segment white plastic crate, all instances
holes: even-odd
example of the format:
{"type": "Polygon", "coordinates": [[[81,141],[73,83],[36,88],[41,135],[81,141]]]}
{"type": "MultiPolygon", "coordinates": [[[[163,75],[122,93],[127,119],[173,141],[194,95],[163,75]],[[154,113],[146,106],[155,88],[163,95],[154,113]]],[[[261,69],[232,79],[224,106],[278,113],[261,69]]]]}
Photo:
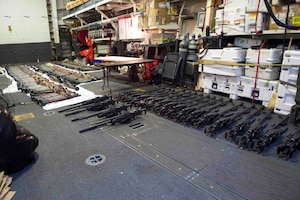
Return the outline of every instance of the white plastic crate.
{"type": "Polygon", "coordinates": [[[225,79],[223,83],[224,91],[224,93],[229,94],[236,95],[237,93],[237,89],[240,82],[240,76],[225,76],[225,79]]]}
{"type": "Polygon", "coordinates": [[[240,82],[240,83],[237,87],[237,96],[244,97],[252,99],[254,97],[255,100],[263,101],[265,102],[269,102],[274,92],[275,93],[276,92],[278,84],[278,81],[273,81],[258,79],[257,80],[256,90],[254,92],[254,85],[255,79],[250,77],[242,76],[240,82]]]}
{"type": "MultiPolygon", "coordinates": [[[[246,4],[247,6],[246,11],[249,12],[256,12],[257,10],[258,4],[258,0],[226,0],[225,3],[225,8],[223,9],[229,9],[233,7],[245,7],[246,4]]],[[[268,12],[265,4],[263,0],[261,0],[260,3],[258,12],[268,12]]],[[[271,2],[269,0],[267,1],[271,2]]]]}
{"type": "MultiPolygon", "coordinates": [[[[272,64],[281,63],[282,51],[281,49],[277,49],[273,48],[274,49],[261,49],[260,51],[260,55],[259,60],[260,64],[272,64]]],[[[247,49],[246,54],[246,62],[249,63],[257,63],[258,61],[259,50],[255,49],[247,49]]]]}
{"type": "Polygon", "coordinates": [[[293,84],[295,84],[297,83],[298,73],[300,65],[300,51],[292,50],[288,50],[284,52],[283,60],[282,63],[283,65],[281,69],[280,80],[283,81],[293,84]],[[299,63],[299,66],[288,66],[291,65],[298,65],[299,63]]]}
{"type": "Polygon", "coordinates": [[[213,91],[222,92],[224,91],[224,87],[223,83],[225,79],[224,79],[220,76],[214,74],[204,73],[203,72],[202,81],[202,87],[207,90],[204,91],[213,91]]]}
{"type": "MultiPolygon", "coordinates": [[[[267,66],[259,66],[258,69],[258,77],[259,79],[270,80],[278,80],[280,75],[280,67],[274,67],[266,65],[267,66]]],[[[256,76],[256,66],[252,65],[247,65],[245,68],[245,76],[255,78],[256,76]]]]}
{"type": "Polygon", "coordinates": [[[231,48],[215,49],[208,49],[206,54],[205,55],[202,59],[203,60],[209,60],[226,61],[237,62],[237,63],[241,62],[245,62],[246,58],[246,50],[241,48],[235,47],[231,48]]]}
{"type": "Polygon", "coordinates": [[[278,93],[274,110],[275,113],[286,115],[290,114],[292,107],[292,106],[296,104],[295,99],[297,91],[297,88],[291,86],[280,84],[279,83],[278,89],[278,93]]]}
{"type": "Polygon", "coordinates": [[[203,72],[208,73],[220,75],[231,76],[243,76],[245,73],[245,67],[243,66],[234,66],[224,65],[215,64],[211,65],[203,65],[203,72]]]}
{"type": "Polygon", "coordinates": [[[268,14],[266,13],[247,13],[245,17],[245,32],[250,33],[255,33],[256,31],[260,32],[269,28],[269,18],[270,18],[268,14]],[[256,19],[257,17],[257,21],[256,19]]]}
{"type": "Polygon", "coordinates": [[[220,9],[216,11],[215,24],[215,33],[220,34],[223,30],[223,33],[230,34],[243,33],[245,30],[245,18],[246,12],[245,4],[244,6],[236,7],[227,7],[223,9],[220,9]]]}

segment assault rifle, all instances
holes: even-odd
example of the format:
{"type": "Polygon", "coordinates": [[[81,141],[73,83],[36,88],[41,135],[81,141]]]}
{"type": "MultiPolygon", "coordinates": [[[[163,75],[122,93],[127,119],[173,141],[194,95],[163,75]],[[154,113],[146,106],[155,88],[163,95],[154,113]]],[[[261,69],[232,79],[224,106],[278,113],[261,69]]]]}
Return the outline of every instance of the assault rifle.
{"type": "MultiPolygon", "coordinates": [[[[176,121],[181,123],[182,122],[183,122],[185,118],[191,114],[193,112],[199,109],[200,109],[204,108],[202,107],[208,105],[213,105],[218,101],[215,97],[214,99],[209,97],[206,97],[202,99],[202,101],[197,104],[193,106],[188,107],[183,109],[177,114],[176,121]]],[[[220,99],[218,100],[223,100],[221,99],[220,99]]]]}
{"type": "Polygon", "coordinates": [[[297,136],[296,134],[289,134],[287,135],[287,139],[284,143],[277,147],[277,155],[280,157],[285,157],[287,159],[291,159],[296,151],[300,149],[300,138],[299,129],[297,132],[297,136]]]}
{"type": "Polygon", "coordinates": [[[243,104],[243,102],[238,102],[238,104],[236,105],[230,105],[229,107],[224,109],[225,110],[220,110],[220,109],[206,114],[198,120],[197,124],[197,128],[204,127],[202,126],[206,125],[213,123],[216,120],[223,116],[227,113],[233,111],[237,110],[239,106],[242,106],[243,104]]]}
{"type": "Polygon", "coordinates": [[[259,153],[263,153],[264,149],[264,148],[269,146],[277,140],[287,129],[287,127],[286,127],[283,129],[278,129],[279,126],[286,126],[289,119],[289,115],[285,116],[285,117],[275,124],[272,124],[272,128],[267,130],[265,134],[261,135],[259,139],[252,142],[254,143],[252,149],[252,150],[257,152],[259,153]]]}
{"type": "Polygon", "coordinates": [[[197,123],[199,119],[200,118],[207,113],[214,111],[215,109],[219,109],[219,107],[223,107],[227,105],[227,103],[233,101],[230,99],[227,100],[219,102],[217,101],[215,102],[218,102],[207,107],[203,107],[192,112],[186,117],[186,125],[190,125],[195,126],[195,123],[197,123]]]}
{"type": "Polygon", "coordinates": [[[230,126],[234,123],[241,119],[244,114],[248,114],[249,113],[251,109],[255,109],[255,106],[253,105],[251,106],[250,106],[240,112],[237,112],[232,114],[228,116],[225,116],[219,119],[207,129],[205,127],[204,132],[205,133],[211,135],[209,136],[214,136],[217,132],[218,131],[222,130],[222,129],[230,126]]]}
{"type": "Polygon", "coordinates": [[[226,131],[224,136],[226,139],[235,141],[237,136],[242,135],[247,129],[255,120],[256,119],[252,119],[253,116],[261,113],[261,108],[259,109],[257,109],[253,112],[248,114],[245,118],[246,119],[239,120],[237,124],[234,125],[232,129],[228,132],[229,131],[226,131]]]}
{"type": "Polygon", "coordinates": [[[267,112],[266,113],[263,117],[256,121],[258,122],[256,123],[249,128],[244,135],[236,137],[236,141],[235,141],[238,146],[239,147],[243,148],[252,149],[252,140],[258,138],[261,132],[267,125],[263,123],[265,122],[265,121],[271,118],[272,110],[271,110],[267,112]]]}

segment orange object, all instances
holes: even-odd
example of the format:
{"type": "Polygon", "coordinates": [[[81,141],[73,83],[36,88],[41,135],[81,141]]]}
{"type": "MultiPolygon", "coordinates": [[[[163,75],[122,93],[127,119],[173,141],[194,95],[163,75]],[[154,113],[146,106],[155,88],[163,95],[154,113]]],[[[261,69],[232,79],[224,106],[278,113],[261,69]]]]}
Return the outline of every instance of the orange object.
{"type": "Polygon", "coordinates": [[[88,49],[83,50],[79,52],[78,53],[79,56],[86,57],[86,64],[91,64],[93,62],[94,58],[93,45],[92,38],[88,38],[87,41],[87,43],[88,49]]]}

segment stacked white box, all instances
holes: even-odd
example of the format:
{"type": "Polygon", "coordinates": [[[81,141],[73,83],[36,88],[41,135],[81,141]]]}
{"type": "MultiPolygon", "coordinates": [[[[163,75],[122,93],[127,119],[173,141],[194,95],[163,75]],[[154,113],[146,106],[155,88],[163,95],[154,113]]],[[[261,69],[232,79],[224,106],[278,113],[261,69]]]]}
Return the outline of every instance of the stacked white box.
{"type": "Polygon", "coordinates": [[[276,106],[275,104],[274,112],[280,114],[284,115],[288,115],[291,111],[292,106],[296,104],[295,99],[296,94],[297,92],[297,88],[291,86],[280,84],[279,83],[278,89],[278,93],[276,101],[276,106]]]}
{"type": "Polygon", "coordinates": [[[293,87],[292,85],[287,85],[290,84],[297,85],[298,73],[299,69],[300,65],[300,51],[292,50],[288,50],[284,52],[284,54],[282,63],[283,65],[281,69],[280,80],[281,81],[282,81],[278,89],[278,96],[276,100],[276,104],[274,110],[274,112],[280,114],[287,115],[290,113],[292,106],[296,104],[295,100],[297,91],[297,87],[293,87]],[[299,66],[290,66],[292,65],[299,65],[299,66]],[[284,84],[285,81],[288,84],[284,84]]]}
{"type": "Polygon", "coordinates": [[[238,47],[232,47],[232,48],[214,49],[208,49],[206,54],[205,55],[202,59],[203,60],[213,60],[226,61],[237,62],[237,63],[241,62],[245,62],[246,58],[246,50],[238,47]]]}
{"type": "MultiPolygon", "coordinates": [[[[235,7],[242,7],[246,5],[247,5],[247,12],[256,12],[258,7],[258,0],[227,0],[222,2],[225,2],[225,6],[224,9],[235,7]]],[[[264,2],[264,0],[261,0],[260,3],[259,7],[258,12],[268,12],[268,11],[264,2]]],[[[267,1],[270,2],[270,0],[267,1]]]]}
{"type": "Polygon", "coordinates": [[[229,94],[230,98],[235,99],[237,99],[237,89],[240,82],[240,77],[238,76],[226,76],[213,74],[207,73],[203,73],[202,86],[204,90],[204,92],[209,93],[212,91],[220,92],[224,93],[229,94]]]}
{"type": "Polygon", "coordinates": [[[256,77],[256,70],[258,70],[258,77],[259,79],[272,80],[277,80],[279,79],[280,71],[281,66],[272,66],[272,64],[277,64],[281,62],[281,49],[261,49],[259,54],[259,50],[253,49],[247,49],[246,62],[248,64],[250,64],[245,67],[245,76],[250,77],[256,77]],[[259,57],[259,62],[260,64],[257,69],[256,64],[257,62],[258,64],[258,55],[259,57]],[[266,65],[261,65],[264,64],[266,65]]]}
{"type": "Polygon", "coordinates": [[[257,63],[258,59],[258,55],[260,54],[260,58],[259,59],[260,63],[265,64],[271,64],[280,63],[281,61],[281,54],[282,50],[273,48],[274,49],[261,49],[259,54],[259,50],[255,49],[250,49],[249,47],[246,52],[246,62],[249,63],[257,63]]]}
{"type": "Polygon", "coordinates": [[[269,28],[269,18],[270,18],[268,14],[266,13],[247,13],[245,17],[245,32],[249,33],[253,33],[260,32],[269,28]]]}
{"type": "Polygon", "coordinates": [[[216,64],[212,65],[203,65],[203,72],[208,73],[221,75],[230,76],[241,76],[245,74],[245,67],[243,66],[237,66],[221,65],[216,64]]]}
{"type": "Polygon", "coordinates": [[[210,93],[210,91],[212,91],[223,92],[224,90],[224,84],[223,86],[224,79],[223,77],[218,75],[206,73],[203,73],[202,78],[202,86],[204,90],[204,92],[210,93]]]}
{"type": "Polygon", "coordinates": [[[280,67],[274,67],[266,65],[264,66],[259,66],[258,68],[254,65],[250,65],[250,64],[245,67],[245,76],[254,78],[256,77],[256,70],[258,70],[258,76],[257,76],[259,79],[270,80],[277,80],[279,79],[280,71],[280,67]]]}
{"type": "MultiPolygon", "coordinates": [[[[222,49],[208,49],[206,54],[205,55],[202,59],[203,63],[211,61],[220,62],[237,63],[244,62],[246,58],[246,50],[241,48],[226,48],[222,49]]],[[[240,76],[245,74],[244,66],[213,64],[204,64],[202,70],[206,73],[216,74],[220,75],[231,76],[240,76]]]]}
{"type": "Polygon", "coordinates": [[[269,102],[272,96],[276,91],[278,86],[279,81],[271,81],[267,80],[259,79],[256,80],[256,88],[254,92],[254,88],[255,78],[248,77],[244,76],[241,76],[240,84],[237,87],[237,96],[244,97],[252,99],[254,97],[255,100],[257,100],[265,102],[269,102]]]}
{"type": "Polygon", "coordinates": [[[228,7],[216,11],[215,24],[215,33],[220,34],[221,34],[221,32],[228,34],[233,34],[244,33],[245,29],[245,20],[246,10],[245,6],[240,6],[242,7],[237,7],[231,8],[233,7],[228,7]]]}

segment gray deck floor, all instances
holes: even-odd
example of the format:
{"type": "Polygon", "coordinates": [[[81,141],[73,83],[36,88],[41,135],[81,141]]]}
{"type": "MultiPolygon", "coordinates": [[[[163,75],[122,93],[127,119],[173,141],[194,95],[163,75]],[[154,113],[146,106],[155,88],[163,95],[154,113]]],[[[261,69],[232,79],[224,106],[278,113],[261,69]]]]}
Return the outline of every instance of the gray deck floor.
{"type": "MultiPolygon", "coordinates": [[[[299,152],[291,162],[278,158],[271,150],[269,155],[264,156],[237,148],[234,144],[223,140],[221,136],[216,138],[210,138],[198,130],[180,125],[151,113],[142,116],[129,124],[112,126],[108,126],[84,133],[77,132],[84,126],[83,122],[71,122],[70,118],[54,110],[50,113],[31,101],[24,93],[14,93],[7,96],[10,102],[17,105],[9,109],[13,115],[28,113],[33,113],[35,118],[18,122],[39,137],[40,144],[36,150],[37,161],[21,171],[13,175],[12,190],[18,191],[13,200],[95,200],[155,200],[164,199],[173,200],[238,199],[261,200],[271,200],[278,199],[293,200],[300,199],[299,183],[300,179],[300,157],[299,152]],[[105,156],[105,162],[96,166],[87,165],[85,161],[90,155],[101,154],[105,156]],[[133,128],[136,124],[143,125],[138,128],[133,128]],[[26,104],[18,104],[23,101],[26,104]]],[[[112,89],[116,92],[128,89],[142,88],[144,84],[127,85],[111,82],[112,89]]],[[[99,94],[103,92],[99,85],[89,84],[86,88],[99,94]]],[[[6,81],[1,81],[1,88],[5,86],[6,81]]]]}

